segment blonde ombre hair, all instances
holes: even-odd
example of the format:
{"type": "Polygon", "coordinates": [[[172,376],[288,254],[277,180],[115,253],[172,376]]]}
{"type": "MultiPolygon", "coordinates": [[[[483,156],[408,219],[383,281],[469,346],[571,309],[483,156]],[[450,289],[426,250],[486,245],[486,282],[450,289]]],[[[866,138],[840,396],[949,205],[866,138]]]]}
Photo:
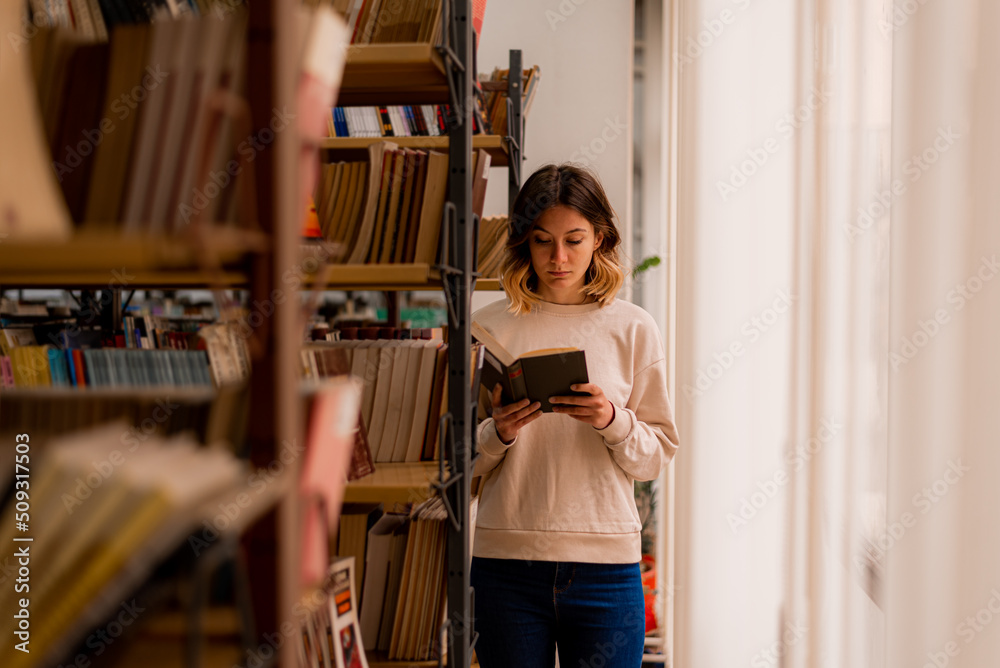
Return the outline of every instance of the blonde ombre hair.
{"type": "Polygon", "coordinates": [[[541,214],[557,205],[573,209],[593,225],[595,235],[603,234],[602,243],[594,252],[583,289],[584,293],[595,298],[602,308],[610,302],[624,284],[624,274],[619,261],[620,236],[614,221],[615,214],[597,177],[587,170],[573,165],[545,165],[532,174],[524,183],[513,205],[500,280],[510,302],[509,310],[515,314],[528,313],[540,300],[537,292],[538,278],[532,267],[530,249],[530,234],[541,214]]]}

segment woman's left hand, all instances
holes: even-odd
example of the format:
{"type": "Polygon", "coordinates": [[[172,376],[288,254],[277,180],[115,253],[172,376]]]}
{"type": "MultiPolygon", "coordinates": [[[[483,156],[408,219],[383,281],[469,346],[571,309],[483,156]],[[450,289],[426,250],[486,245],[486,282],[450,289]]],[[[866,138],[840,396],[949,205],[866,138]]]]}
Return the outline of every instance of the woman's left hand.
{"type": "Polygon", "coordinates": [[[570,390],[581,392],[586,392],[590,396],[553,396],[548,399],[553,405],[553,412],[567,415],[573,418],[591,425],[597,429],[603,429],[610,425],[615,415],[614,408],[610,401],[606,398],[602,389],[594,383],[572,384],[570,390]]]}

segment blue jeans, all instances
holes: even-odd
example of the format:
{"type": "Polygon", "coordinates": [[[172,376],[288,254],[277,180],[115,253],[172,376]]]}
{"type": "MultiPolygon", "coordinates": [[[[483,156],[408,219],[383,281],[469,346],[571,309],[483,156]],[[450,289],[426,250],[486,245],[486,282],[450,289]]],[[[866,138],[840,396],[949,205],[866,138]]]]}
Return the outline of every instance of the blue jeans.
{"type": "Polygon", "coordinates": [[[645,631],[644,601],[638,564],[601,564],[476,558],[472,560],[471,583],[475,591],[475,630],[479,633],[476,649],[481,668],[553,668],[557,644],[561,668],[638,668],[641,664],[645,631]]]}

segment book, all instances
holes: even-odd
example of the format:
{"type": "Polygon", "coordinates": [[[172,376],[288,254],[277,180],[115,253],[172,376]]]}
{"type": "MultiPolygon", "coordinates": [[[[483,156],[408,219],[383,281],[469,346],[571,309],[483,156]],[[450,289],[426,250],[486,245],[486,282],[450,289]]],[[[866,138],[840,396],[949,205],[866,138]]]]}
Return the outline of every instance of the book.
{"type": "Polygon", "coordinates": [[[354,556],[355,560],[355,589],[362,597],[366,565],[365,557],[369,530],[377,523],[384,513],[383,503],[345,503],[341,510],[340,522],[335,550],[330,550],[340,557],[354,556]]]}
{"type": "Polygon", "coordinates": [[[311,404],[309,428],[299,487],[305,511],[300,576],[304,585],[311,586],[319,582],[329,561],[328,538],[336,526],[351,459],[361,390],[356,381],[343,377],[338,380],[325,381],[316,388],[311,404]]]}
{"type": "Polygon", "coordinates": [[[484,346],[485,352],[480,384],[490,393],[498,382],[502,389],[502,404],[507,405],[526,398],[540,403],[542,412],[552,412],[551,396],[586,396],[586,393],[570,390],[571,385],[589,382],[586,360],[584,351],[574,348],[551,348],[527,352],[516,358],[492,335],[478,323],[473,322],[471,326],[472,336],[484,346]]]}
{"type": "MultiPolygon", "coordinates": [[[[47,239],[64,240],[72,233],[71,219],[54,174],[50,151],[39,112],[35,85],[32,80],[31,63],[29,57],[9,57],[5,51],[4,63],[0,70],[0,88],[4,96],[4,103],[0,105],[0,143],[3,147],[4,157],[0,162],[0,239],[47,239]]],[[[21,34],[24,9],[24,3],[10,2],[0,7],[0,34],[13,37],[21,34]]]]}
{"type": "Polygon", "coordinates": [[[371,648],[377,647],[383,610],[387,604],[387,589],[390,567],[390,559],[392,552],[392,539],[395,532],[407,522],[407,515],[403,513],[386,513],[369,529],[366,553],[365,574],[361,591],[360,616],[360,625],[364,646],[371,648]]]}

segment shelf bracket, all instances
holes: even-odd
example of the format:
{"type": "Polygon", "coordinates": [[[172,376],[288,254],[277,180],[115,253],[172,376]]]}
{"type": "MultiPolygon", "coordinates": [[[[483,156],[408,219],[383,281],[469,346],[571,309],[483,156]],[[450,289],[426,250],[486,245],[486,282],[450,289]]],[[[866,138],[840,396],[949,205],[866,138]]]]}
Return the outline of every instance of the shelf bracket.
{"type": "Polygon", "coordinates": [[[463,479],[463,474],[449,469],[449,476],[445,481],[445,452],[450,463],[455,461],[455,447],[452,416],[450,412],[441,417],[439,433],[439,476],[437,481],[431,484],[439,492],[443,502],[450,522],[455,531],[460,531],[464,517],[461,507],[454,508],[446,493],[448,489],[463,479]]]}

